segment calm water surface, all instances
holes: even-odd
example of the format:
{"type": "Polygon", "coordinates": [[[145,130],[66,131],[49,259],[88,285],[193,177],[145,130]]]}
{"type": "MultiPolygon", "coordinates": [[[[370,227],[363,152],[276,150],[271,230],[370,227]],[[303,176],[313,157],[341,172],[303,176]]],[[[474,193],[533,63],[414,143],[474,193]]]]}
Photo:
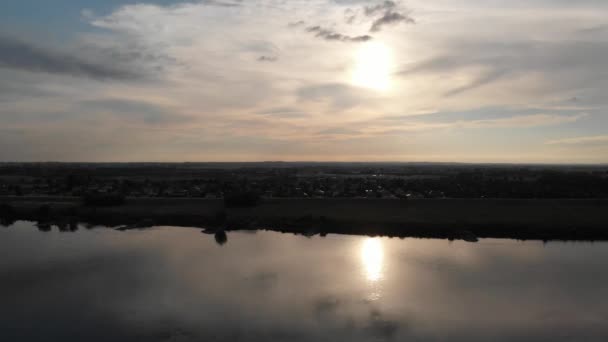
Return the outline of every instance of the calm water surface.
{"type": "Polygon", "coordinates": [[[519,242],[506,240],[483,240],[479,243],[439,240],[397,239],[348,236],[306,237],[269,232],[229,233],[226,241],[203,234],[197,229],[161,227],[139,231],[120,232],[109,229],[80,229],[74,233],[41,232],[31,223],[20,222],[9,228],[0,227],[0,334],[2,341],[55,341],[59,340],[116,341],[349,341],[417,340],[484,341],[493,340],[608,341],[608,244],[519,242]]]}

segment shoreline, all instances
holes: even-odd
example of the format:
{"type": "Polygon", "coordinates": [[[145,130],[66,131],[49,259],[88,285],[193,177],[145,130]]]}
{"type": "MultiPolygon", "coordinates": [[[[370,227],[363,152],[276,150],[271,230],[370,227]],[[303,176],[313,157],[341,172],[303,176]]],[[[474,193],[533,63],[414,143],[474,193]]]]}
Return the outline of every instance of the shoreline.
{"type": "Polygon", "coordinates": [[[263,199],[257,206],[242,208],[225,208],[223,200],[188,198],[128,198],[123,206],[97,207],[84,206],[78,197],[48,197],[0,197],[3,220],[22,220],[44,222],[51,224],[66,224],[73,221],[114,227],[143,228],[155,225],[163,225],[220,229],[225,231],[262,229],[307,235],[348,234],[378,236],[435,238],[473,240],[480,238],[506,238],[522,240],[599,240],[608,241],[608,199],[431,199],[409,200],[381,199],[263,199]]]}

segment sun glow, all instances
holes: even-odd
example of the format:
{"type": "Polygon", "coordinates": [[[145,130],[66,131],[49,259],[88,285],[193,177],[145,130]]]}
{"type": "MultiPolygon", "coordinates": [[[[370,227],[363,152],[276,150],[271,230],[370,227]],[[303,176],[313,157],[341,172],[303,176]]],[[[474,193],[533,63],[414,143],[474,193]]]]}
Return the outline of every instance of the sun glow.
{"type": "Polygon", "coordinates": [[[383,274],[383,260],[384,256],[382,243],[380,239],[376,238],[368,238],[363,241],[361,249],[361,257],[364,268],[368,281],[373,282],[377,282],[382,278],[383,274]]]}
{"type": "Polygon", "coordinates": [[[393,63],[391,51],[385,44],[374,42],[363,44],[356,53],[356,59],[352,74],[352,83],[357,86],[380,91],[386,91],[390,88],[391,82],[390,76],[393,63]]]}

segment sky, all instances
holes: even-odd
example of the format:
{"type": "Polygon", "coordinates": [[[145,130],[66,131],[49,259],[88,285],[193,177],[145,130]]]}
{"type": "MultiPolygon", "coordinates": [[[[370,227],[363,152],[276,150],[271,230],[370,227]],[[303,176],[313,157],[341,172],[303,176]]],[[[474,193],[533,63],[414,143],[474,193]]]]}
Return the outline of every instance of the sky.
{"type": "Polygon", "coordinates": [[[52,1],[4,0],[0,14],[0,161],[162,161],[422,161],[521,163],[608,163],[608,3],[604,0],[429,0],[396,1],[332,0],[209,0],[189,1],[155,0],[56,0],[52,1]]]}

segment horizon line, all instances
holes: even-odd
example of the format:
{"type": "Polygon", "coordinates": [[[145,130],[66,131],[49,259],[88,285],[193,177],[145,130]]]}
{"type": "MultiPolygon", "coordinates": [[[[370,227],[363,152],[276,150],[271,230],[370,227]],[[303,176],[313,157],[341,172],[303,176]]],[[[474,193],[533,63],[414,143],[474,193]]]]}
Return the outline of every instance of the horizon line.
{"type": "Polygon", "coordinates": [[[444,161],[314,161],[310,160],[290,161],[285,161],[279,160],[273,161],[269,160],[263,161],[54,161],[0,161],[0,165],[5,164],[253,164],[258,163],[262,164],[267,163],[299,164],[303,163],[316,164],[446,164],[469,165],[508,165],[551,166],[608,166],[608,162],[593,163],[589,162],[466,162],[444,161]]]}

